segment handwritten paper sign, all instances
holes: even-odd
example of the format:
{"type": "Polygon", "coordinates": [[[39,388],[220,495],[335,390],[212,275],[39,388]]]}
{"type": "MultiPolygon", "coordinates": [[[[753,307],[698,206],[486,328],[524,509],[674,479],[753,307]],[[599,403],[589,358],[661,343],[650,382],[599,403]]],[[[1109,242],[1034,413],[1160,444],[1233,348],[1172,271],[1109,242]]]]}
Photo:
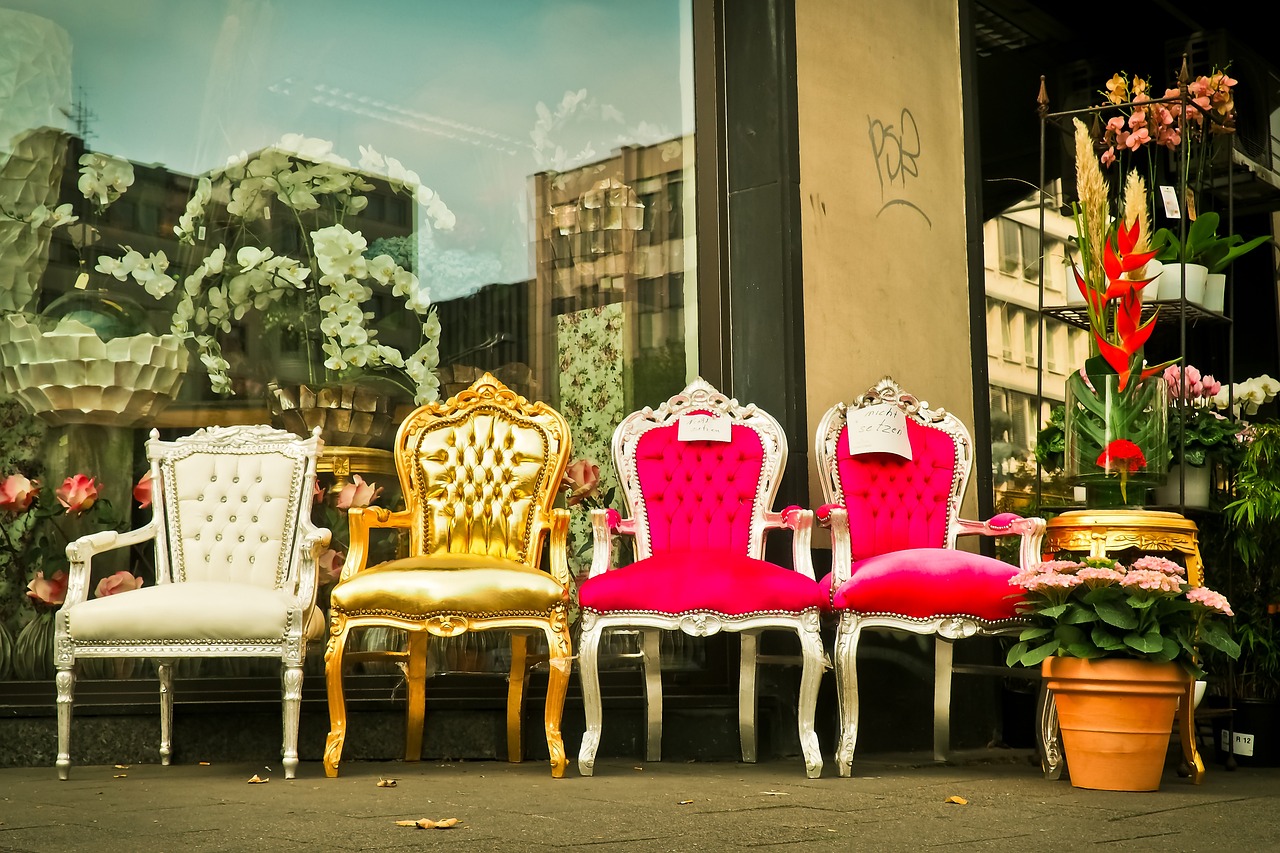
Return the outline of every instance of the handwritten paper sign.
{"type": "Polygon", "coordinates": [[[732,441],[732,425],[729,419],[706,414],[691,414],[679,416],[677,431],[677,439],[682,442],[699,441],[728,442],[732,441]]]}
{"type": "Polygon", "coordinates": [[[912,460],[912,452],[907,431],[905,413],[895,404],[879,404],[849,411],[846,418],[849,456],[869,453],[888,453],[912,460]]]}

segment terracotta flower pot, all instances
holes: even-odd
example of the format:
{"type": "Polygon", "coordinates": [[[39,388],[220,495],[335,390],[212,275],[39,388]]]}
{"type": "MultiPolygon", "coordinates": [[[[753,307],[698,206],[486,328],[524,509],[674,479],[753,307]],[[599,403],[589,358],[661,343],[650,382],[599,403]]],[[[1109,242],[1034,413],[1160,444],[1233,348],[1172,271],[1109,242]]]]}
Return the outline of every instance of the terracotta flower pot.
{"type": "Polygon", "coordinates": [[[1179,698],[1184,694],[1189,676],[1180,665],[1123,658],[1089,660],[1065,657],[1049,657],[1042,663],[1042,675],[1054,697],[1071,784],[1081,788],[1117,791],[1153,791],[1159,788],[1179,698]]]}

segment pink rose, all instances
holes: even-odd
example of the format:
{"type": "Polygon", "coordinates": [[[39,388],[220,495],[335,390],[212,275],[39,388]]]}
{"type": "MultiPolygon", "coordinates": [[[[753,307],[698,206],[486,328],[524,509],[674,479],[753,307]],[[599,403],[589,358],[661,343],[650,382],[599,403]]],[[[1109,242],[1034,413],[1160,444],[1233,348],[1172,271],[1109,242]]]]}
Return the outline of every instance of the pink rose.
{"type": "Polygon", "coordinates": [[[45,579],[42,571],[37,571],[33,579],[29,582],[27,595],[35,601],[49,605],[59,605],[63,603],[65,597],[68,580],[67,571],[59,570],[49,579],[45,579]]]}
{"type": "Polygon", "coordinates": [[[95,590],[95,597],[102,597],[122,592],[126,592],[140,588],[143,583],[142,577],[135,577],[132,573],[122,570],[100,580],[95,590]]]}
{"type": "Polygon", "coordinates": [[[89,509],[96,503],[99,493],[94,479],[83,474],[78,474],[67,478],[55,493],[60,503],[66,508],[68,513],[74,512],[79,514],[89,509]]]}
{"type": "Polygon", "coordinates": [[[15,513],[27,510],[39,492],[39,485],[38,481],[31,480],[19,473],[13,473],[0,484],[0,509],[15,513]]]}
{"type": "Polygon", "coordinates": [[[569,465],[565,473],[565,482],[570,490],[570,494],[567,500],[568,505],[572,506],[587,498],[595,495],[599,480],[599,468],[586,459],[580,459],[569,465]]]}
{"type": "Polygon", "coordinates": [[[345,553],[329,548],[318,557],[318,564],[320,572],[321,585],[337,581],[340,577],[345,557],[345,553]]]}
{"type": "Polygon", "coordinates": [[[354,507],[368,507],[383,491],[381,487],[377,487],[372,483],[366,483],[359,474],[355,474],[350,482],[341,489],[335,505],[340,509],[348,509],[354,507]]]}
{"type": "Polygon", "coordinates": [[[133,497],[138,502],[139,508],[146,508],[151,505],[152,497],[152,483],[151,472],[149,469],[138,482],[133,489],[133,497]]]}

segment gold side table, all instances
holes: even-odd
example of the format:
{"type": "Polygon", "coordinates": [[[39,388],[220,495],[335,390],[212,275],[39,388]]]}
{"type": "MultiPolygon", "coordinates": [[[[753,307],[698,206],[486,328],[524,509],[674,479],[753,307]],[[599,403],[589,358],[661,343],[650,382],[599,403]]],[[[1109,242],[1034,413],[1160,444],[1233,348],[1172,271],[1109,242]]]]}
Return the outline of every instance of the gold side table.
{"type": "MultiPolygon", "coordinates": [[[[1090,557],[1108,557],[1110,553],[1131,549],[1154,552],[1176,552],[1184,554],[1188,581],[1193,586],[1204,585],[1203,565],[1198,546],[1198,528],[1194,522],[1175,512],[1140,510],[1079,510],[1065,512],[1048,520],[1042,548],[1048,560],[1059,551],[1087,552],[1090,557]]],[[[1194,682],[1188,682],[1178,713],[1181,744],[1188,772],[1196,785],[1204,781],[1205,767],[1197,747],[1194,732],[1194,682]]]]}
{"type": "Polygon", "coordinates": [[[331,474],[335,480],[328,490],[333,493],[340,492],[354,474],[358,474],[365,478],[369,475],[380,474],[397,475],[392,451],[365,447],[337,446],[326,445],[317,463],[317,474],[331,474]]]}

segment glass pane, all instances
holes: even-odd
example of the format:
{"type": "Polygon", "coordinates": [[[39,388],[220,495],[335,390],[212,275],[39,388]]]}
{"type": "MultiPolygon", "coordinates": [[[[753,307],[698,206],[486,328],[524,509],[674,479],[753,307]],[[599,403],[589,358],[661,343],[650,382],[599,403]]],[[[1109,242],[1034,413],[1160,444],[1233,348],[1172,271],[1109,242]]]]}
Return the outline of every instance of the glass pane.
{"type": "Polygon", "coordinates": [[[1022,225],[1021,229],[1022,265],[1022,275],[1027,282],[1038,283],[1042,249],[1038,228],[1022,225]]]}
{"type": "Polygon", "coordinates": [[[1021,265],[1021,258],[1019,224],[1012,220],[1004,218],[999,218],[998,243],[1000,255],[1000,270],[1006,274],[1017,275],[1021,265]]]}
{"type": "MultiPolygon", "coordinates": [[[[49,327],[73,314],[107,338],[179,333],[190,354],[185,371],[150,367],[134,373],[168,376],[101,470],[85,471],[114,487],[111,502],[129,527],[144,519],[128,493],[144,469],[141,440],[152,425],[172,436],[211,424],[273,421],[300,431],[323,422],[331,452],[354,446],[386,452],[401,417],[417,403],[455,394],[488,370],[522,395],[546,401],[569,417],[576,456],[600,465],[602,496],[617,486],[609,450],[612,429],[628,411],[665,400],[697,374],[691,0],[544,0],[514,4],[403,0],[363,4],[325,0],[217,0],[182,4],[123,0],[0,0],[0,49],[19,73],[0,75],[0,322],[23,313],[49,327]],[[372,401],[350,397],[354,382],[372,401]]],[[[50,424],[9,403],[24,425],[0,440],[0,478],[22,469],[55,483],[77,471],[59,471],[46,450],[68,427],[50,424]]],[[[24,587],[39,568],[60,569],[56,547],[49,558],[12,569],[0,594],[0,623],[16,634],[33,618],[24,587]]],[[[356,473],[384,488],[395,479],[383,456],[356,473]]],[[[575,513],[573,551],[587,543],[585,513],[575,513]]],[[[112,367],[90,383],[115,384],[122,372],[112,367]]]]}

